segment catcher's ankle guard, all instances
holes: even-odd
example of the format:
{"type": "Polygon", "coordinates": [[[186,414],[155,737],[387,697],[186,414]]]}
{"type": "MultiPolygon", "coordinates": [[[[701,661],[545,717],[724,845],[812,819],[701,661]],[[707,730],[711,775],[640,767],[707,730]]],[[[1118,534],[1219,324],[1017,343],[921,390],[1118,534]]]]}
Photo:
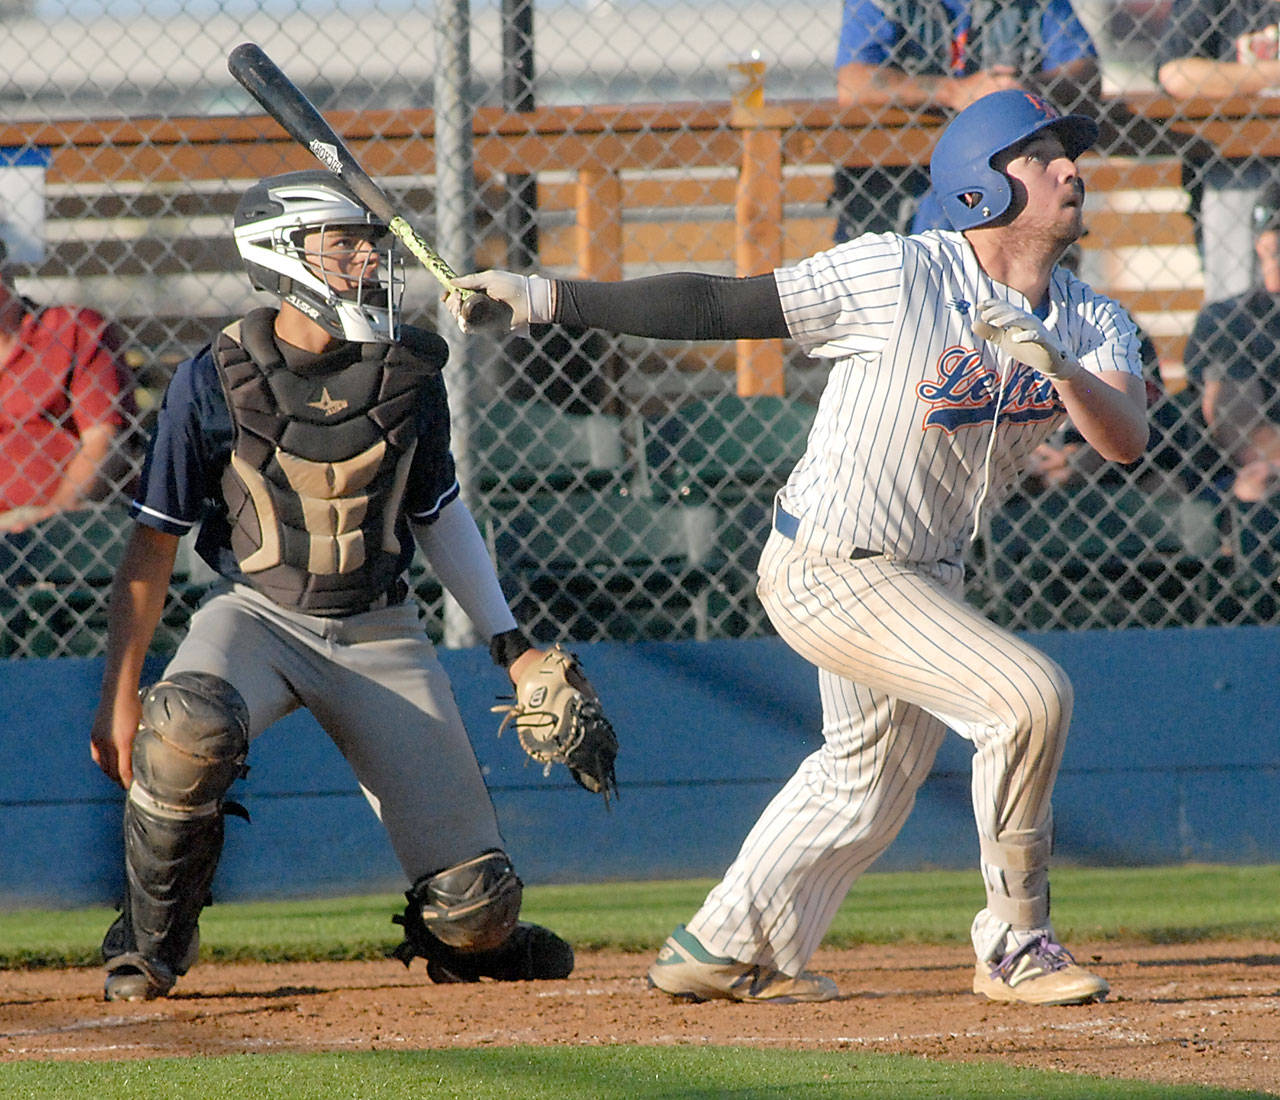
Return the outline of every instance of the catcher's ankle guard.
{"type": "Polygon", "coordinates": [[[391,954],[408,968],[415,957],[426,959],[428,977],[437,984],[479,982],[483,977],[501,981],[549,980],[565,978],[573,971],[574,955],[570,945],[550,930],[529,922],[519,922],[505,942],[489,950],[468,952],[444,944],[427,929],[416,906],[411,903],[405,913],[393,916],[393,922],[404,927],[405,939],[391,954]]]}

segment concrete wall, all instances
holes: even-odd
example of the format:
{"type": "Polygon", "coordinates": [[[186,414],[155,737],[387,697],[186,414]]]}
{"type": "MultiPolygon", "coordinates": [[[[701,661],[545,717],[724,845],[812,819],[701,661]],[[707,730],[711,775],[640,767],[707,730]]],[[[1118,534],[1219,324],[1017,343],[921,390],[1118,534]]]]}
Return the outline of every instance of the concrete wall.
{"type": "MultiPolygon", "coordinates": [[[[719,875],[760,810],[819,739],[819,704],[813,671],[775,639],[707,643],[596,644],[577,647],[620,730],[622,801],[610,812],[557,769],[548,777],[526,761],[513,735],[496,740],[490,706],[504,683],[482,650],[442,653],[487,776],[511,853],[526,883],[719,875]]],[[[1280,627],[1038,635],[1034,640],[1067,668],[1078,690],[1076,715],[1055,797],[1058,860],[1090,864],[1157,864],[1187,861],[1280,862],[1280,705],[1280,627]]],[[[110,904],[118,895],[121,794],[91,764],[87,736],[102,665],[99,660],[0,662],[0,698],[6,731],[0,755],[0,906],[110,904]]],[[[332,745],[306,714],[297,714],[262,735],[250,754],[251,775],[231,792],[251,812],[252,824],[229,818],[227,846],[214,891],[222,900],[403,890],[404,885],[379,826],[332,745]]],[[[968,797],[968,745],[950,737],[906,827],[876,869],[974,866],[977,846],[968,797]]]]}

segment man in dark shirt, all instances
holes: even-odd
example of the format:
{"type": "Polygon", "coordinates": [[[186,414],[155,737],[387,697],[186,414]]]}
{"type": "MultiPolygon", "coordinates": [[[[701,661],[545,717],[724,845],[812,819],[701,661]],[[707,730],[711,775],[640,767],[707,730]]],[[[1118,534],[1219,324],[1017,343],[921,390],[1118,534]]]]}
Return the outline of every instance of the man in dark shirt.
{"type": "MultiPolygon", "coordinates": [[[[1102,83],[1093,42],[1067,0],[933,0],[845,0],[836,60],[837,98],[841,106],[868,109],[938,109],[955,113],[992,91],[1020,88],[1043,96],[1065,111],[1096,104],[1102,83]]],[[[925,166],[878,165],[837,169],[832,200],[837,216],[836,243],[848,240],[863,232],[903,232],[910,223],[915,202],[929,187],[925,166]]]]}
{"type": "Polygon", "coordinates": [[[1189,383],[1198,389],[1204,418],[1217,453],[1206,473],[1213,493],[1227,502],[1234,548],[1241,566],[1274,585],[1280,524],[1276,508],[1280,486],[1280,182],[1265,186],[1253,210],[1254,251],[1258,262],[1258,283],[1247,292],[1207,304],[1198,315],[1184,355],[1189,383]]]}
{"type": "MultiPolygon", "coordinates": [[[[1173,0],[1167,29],[1159,47],[1157,77],[1162,88],[1173,98],[1219,100],[1280,94],[1280,59],[1277,55],[1280,0],[1173,0]]],[[[1206,302],[1246,293],[1255,279],[1249,251],[1249,212],[1264,185],[1280,178],[1276,159],[1255,153],[1245,156],[1224,156],[1203,143],[1196,143],[1184,162],[1185,183],[1192,199],[1204,269],[1206,302]]]]}

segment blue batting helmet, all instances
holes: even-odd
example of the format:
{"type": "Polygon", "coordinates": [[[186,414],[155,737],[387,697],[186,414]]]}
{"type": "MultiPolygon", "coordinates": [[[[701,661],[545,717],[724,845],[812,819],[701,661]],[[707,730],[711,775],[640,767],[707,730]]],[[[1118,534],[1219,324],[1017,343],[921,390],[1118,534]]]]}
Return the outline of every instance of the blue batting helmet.
{"type": "Polygon", "coordinates": [[[1061,115],[1040,96],[1016,89],[991,93],[970,104],[951,121],[936,143],[930,162],[930,178],[940,206],[956,231],[985,225],[1007,212],[1013,199],[1008,177],[991,166],[994,156],[1044,130],[1050,130],[1061,140],[1067,155],[1073,160],[1096,142],[1100,130],[1092,119],[1079,115],[1061,115]],[[978,195],[972,206],[963,196],[978,195]]]}

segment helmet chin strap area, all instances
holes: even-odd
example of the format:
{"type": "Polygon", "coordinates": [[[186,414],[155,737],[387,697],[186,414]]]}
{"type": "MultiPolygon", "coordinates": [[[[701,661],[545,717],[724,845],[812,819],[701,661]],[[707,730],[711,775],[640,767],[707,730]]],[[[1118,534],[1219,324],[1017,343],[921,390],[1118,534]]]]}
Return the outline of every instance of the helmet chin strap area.
{"type": "Polygon", "coordinates": [[[322,264],[327,259],[342,258],[342,254],[332,250],[308,254],[308,265],[325,287],[335,318],[327,320],[325,315],[314,318],[334,336],[358,342],[393,342],[396,336],[395,321],[398,311],[392,309],[393,300],[398,303],[403,287],[403,269],[398,261],[389,236],[376,254],[370,251],[360,269],[345,273],[327,268],[322,264]],[[383,318],[391,319],[393,326],[385,340],[381,337],[383,318]],[[318,255],[322,263],[318,265],[313,260],[318,255]]]}

